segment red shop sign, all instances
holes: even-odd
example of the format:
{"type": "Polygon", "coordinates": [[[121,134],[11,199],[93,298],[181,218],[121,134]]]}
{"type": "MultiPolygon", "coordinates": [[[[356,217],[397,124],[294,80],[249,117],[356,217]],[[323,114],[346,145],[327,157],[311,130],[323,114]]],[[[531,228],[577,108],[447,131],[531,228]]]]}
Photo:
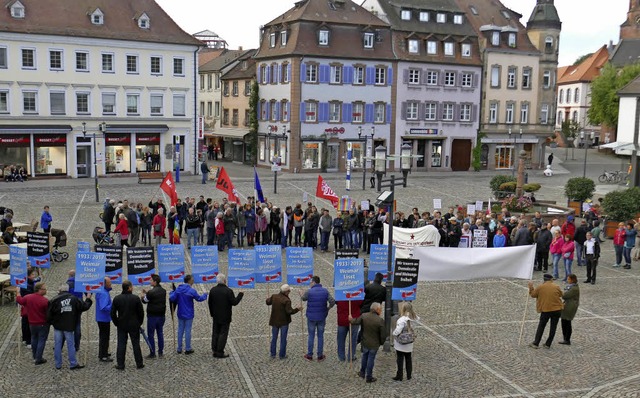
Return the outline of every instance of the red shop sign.
{"type": "Polygon", "coordinates": [[[160,143],[160,135],[158,134],[137,134],[136,137],[136,144],[139,145],[143,145],[154,144],[159,145],[160,143]]]}
{"type": "Polygon", "coordinates": [[[64,146],[66,143],[66,135],[34,135],[34,145],[39,147],[56,146],[64,146]]]}
{"type": "Polygon", "coordinates": [[[105,139],[106,141],[106,145],[130,145],[131,141],[131,137],[130,134],[107,134],[105,139]]]}
{"type": "Polygon", "coordinates": [[[0,136],[0,144],[4,146],[15,147],[21,147],[30,145],[30,139],[29,135],[16,135],[4,134],[0,136]]]}
{"type": "Polygon", "coordinates": [[[325,129],[325,133],[328,134],[343,134],[345,133],[345,129],[343,127],[337,128],[339,127],[332,127],[334,128],[329,128],[325,129]]]}

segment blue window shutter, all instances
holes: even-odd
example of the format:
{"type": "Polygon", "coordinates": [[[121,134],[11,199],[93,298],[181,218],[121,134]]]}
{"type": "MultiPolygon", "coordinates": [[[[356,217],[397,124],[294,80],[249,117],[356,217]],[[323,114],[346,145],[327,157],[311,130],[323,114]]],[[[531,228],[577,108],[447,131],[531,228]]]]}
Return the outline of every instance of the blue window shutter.
{"type": "Polygon", "coordinates": [[[281,120],[280,117],[280,103],[278,102],[275,103],[276,111],[276,120],[281,120]]]}
{"type": "Polygon", "coordinates": [[[344,66],[343,69],[343,83],[346,84],[352,84],[353,80],[353,75],[354,71],[353,67],[349,66],[344,66]]]}
{"type": "Polygon", "coordinates": [[[265,73],[266,77],[265,80],[267,84],[271,83],[270,77],[271,67],[269,66],[265,68],[265,73]]]}
{"type": "Polygon", "coordinates": [[[373,67],[366,67],[365,70],[365,84],[369,85],[373,85],[375,81],[375,68],[373,67]]]}
{"type": "Polygon", "coordinates": [[[261,84],[262,82],[261,75],[261,71],[262,69],[259,65],[257,68],[257,80],[258,84],[261,84]]]}
{"type": "Polygon", "coordinates": [[[320,65],[319,68],[319,83],[328,83],[329,79],[329,65],[320,65]]]}
{"type": "Polygon", "coordinates": [[[289,76],[289,80],[291,80],[291,64],[289,64],[287,65],[288,71],[287,75],[289,76]]]}
{"type": "Polygon", "coordinates": [[[352,104],[350,103],[344,103],[343,106],[343,113],[342,117],[344,123],[351,123],[352,121],[352,104]]]}
{"type": "Polygon", "coordinates": [[[393,83],[393,68],[389,67],[391,68],[388,68],[387,79],[387,85],[391,86],[393,83]]]}
{"type": "Polygon", "coordinates": [[[265,102],[266,120],[271,120],[270,107],[270,102],[265,102]]]}
{"type": "Polygon", "coordinates": [[[364,119],[365,123],[373,123],[374,121],[374,104],[365,104],[365,115],[364,119]]]}
{"type": "Polygon", "coordinates": [[[305,102],[301,102],[300,105],[300,110],[299,114],[300,118],[300,122],[305,122],[306,118],[306,106],[305,102]]]}
{"type": "Polygon", "coordinates": [[[275,83],[280,83],[282,71],[282,66],[279,64],[278,63],[276,70],[277,70],[277,74],[273,79],[275,83]]]}
{"type": "Polygon", "coordinates": [[[300,80],[301,82],[305,82],[306,80],[306,64],[302,63],[301,62],[300,69],[300,80]]]}
{"type": "Polygon", "coordinates": [[[287,102],[286,105],[287,116],[286,121],[291,121],[291,103],[289,102],[287,102]]]}
{"type": "Polygon", "coordinates": [[[262,102],[258,102],[257,105],[257,120],[261,120],[261,112],[262,102]]]}
{"type": "Polygon", "coordinates": [[[318,122],[328,122],[329,104],[327,103],[320,103],[318,106],[319,109],[318,122]]]}
{"type": "Polygon", "coordinates": [[[392,108],[391,104],[387,104],[386,107],[386,118],[385,122],[388,124],[392,123],[391,122],[392,116],[392,108]]]}

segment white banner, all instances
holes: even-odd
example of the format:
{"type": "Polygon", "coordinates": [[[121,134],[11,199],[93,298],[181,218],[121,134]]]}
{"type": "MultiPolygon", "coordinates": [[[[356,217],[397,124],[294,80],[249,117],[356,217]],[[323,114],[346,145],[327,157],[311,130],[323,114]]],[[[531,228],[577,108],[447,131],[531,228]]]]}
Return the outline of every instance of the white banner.
{"type": "Polygon", "coordinates": [[[465,280],[483,278],[497,278],[504,277],[531,280],[533,271],[536,249],[535,245],[520,246],[499,248],[470,248],[416,247],[413,253],[413,258],[420,260],[419,281],[440,281],[465,280]]]}
{"type": "MultiPolygon", "coordinates": [[[[419,228],[407,228],[393,227],[393,244],[396,248],[395,253],[397,258],[411,258],[413,254],[414,249],[421,247],[439,247],[440,235],[436,227],[429,225],[419,228]]],[[[384,224],[384,236],[383,240],[384,244],[388,244],[388,224],[384,224]]]]}

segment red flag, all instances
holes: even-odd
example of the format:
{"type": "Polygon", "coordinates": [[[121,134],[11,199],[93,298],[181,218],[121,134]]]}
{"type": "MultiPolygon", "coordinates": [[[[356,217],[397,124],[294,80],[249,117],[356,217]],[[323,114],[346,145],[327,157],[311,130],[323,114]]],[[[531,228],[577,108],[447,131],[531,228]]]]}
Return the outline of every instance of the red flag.
{"type": "Polygon", "coordinates": [[[170,197],[171,206],[174,206],[177,202],[178,197],[174,180],[173,180],[171,172],[168,172],[159,187],[170,197]]]}
{"type": "Polygon", "coordinates": [[[335,208],[337,208],[339,200],[338,196],[335,193],[327,184],[319,174],[317,183],[316,196],[330,201],[335,208]]]}
{"type": "Polygon", "coordinates": [[[228,194],[228,199],[237,203],[241,203],[238,193],[230,179],[224,167],[221,167],[219,173],[216,185],[216,188],[223,191],[228,194]]]}

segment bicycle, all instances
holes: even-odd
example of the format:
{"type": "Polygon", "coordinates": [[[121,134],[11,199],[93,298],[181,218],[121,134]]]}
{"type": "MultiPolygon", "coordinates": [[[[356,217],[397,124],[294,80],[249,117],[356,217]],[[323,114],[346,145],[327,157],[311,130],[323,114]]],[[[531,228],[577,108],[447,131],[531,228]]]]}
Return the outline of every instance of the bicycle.
{"type": "Polygon", "coordinates": [[[599,183],[611,183],[615,182],[616,174],[619,172],[609,172],[605,170],[598,178],[599,183]]]}

